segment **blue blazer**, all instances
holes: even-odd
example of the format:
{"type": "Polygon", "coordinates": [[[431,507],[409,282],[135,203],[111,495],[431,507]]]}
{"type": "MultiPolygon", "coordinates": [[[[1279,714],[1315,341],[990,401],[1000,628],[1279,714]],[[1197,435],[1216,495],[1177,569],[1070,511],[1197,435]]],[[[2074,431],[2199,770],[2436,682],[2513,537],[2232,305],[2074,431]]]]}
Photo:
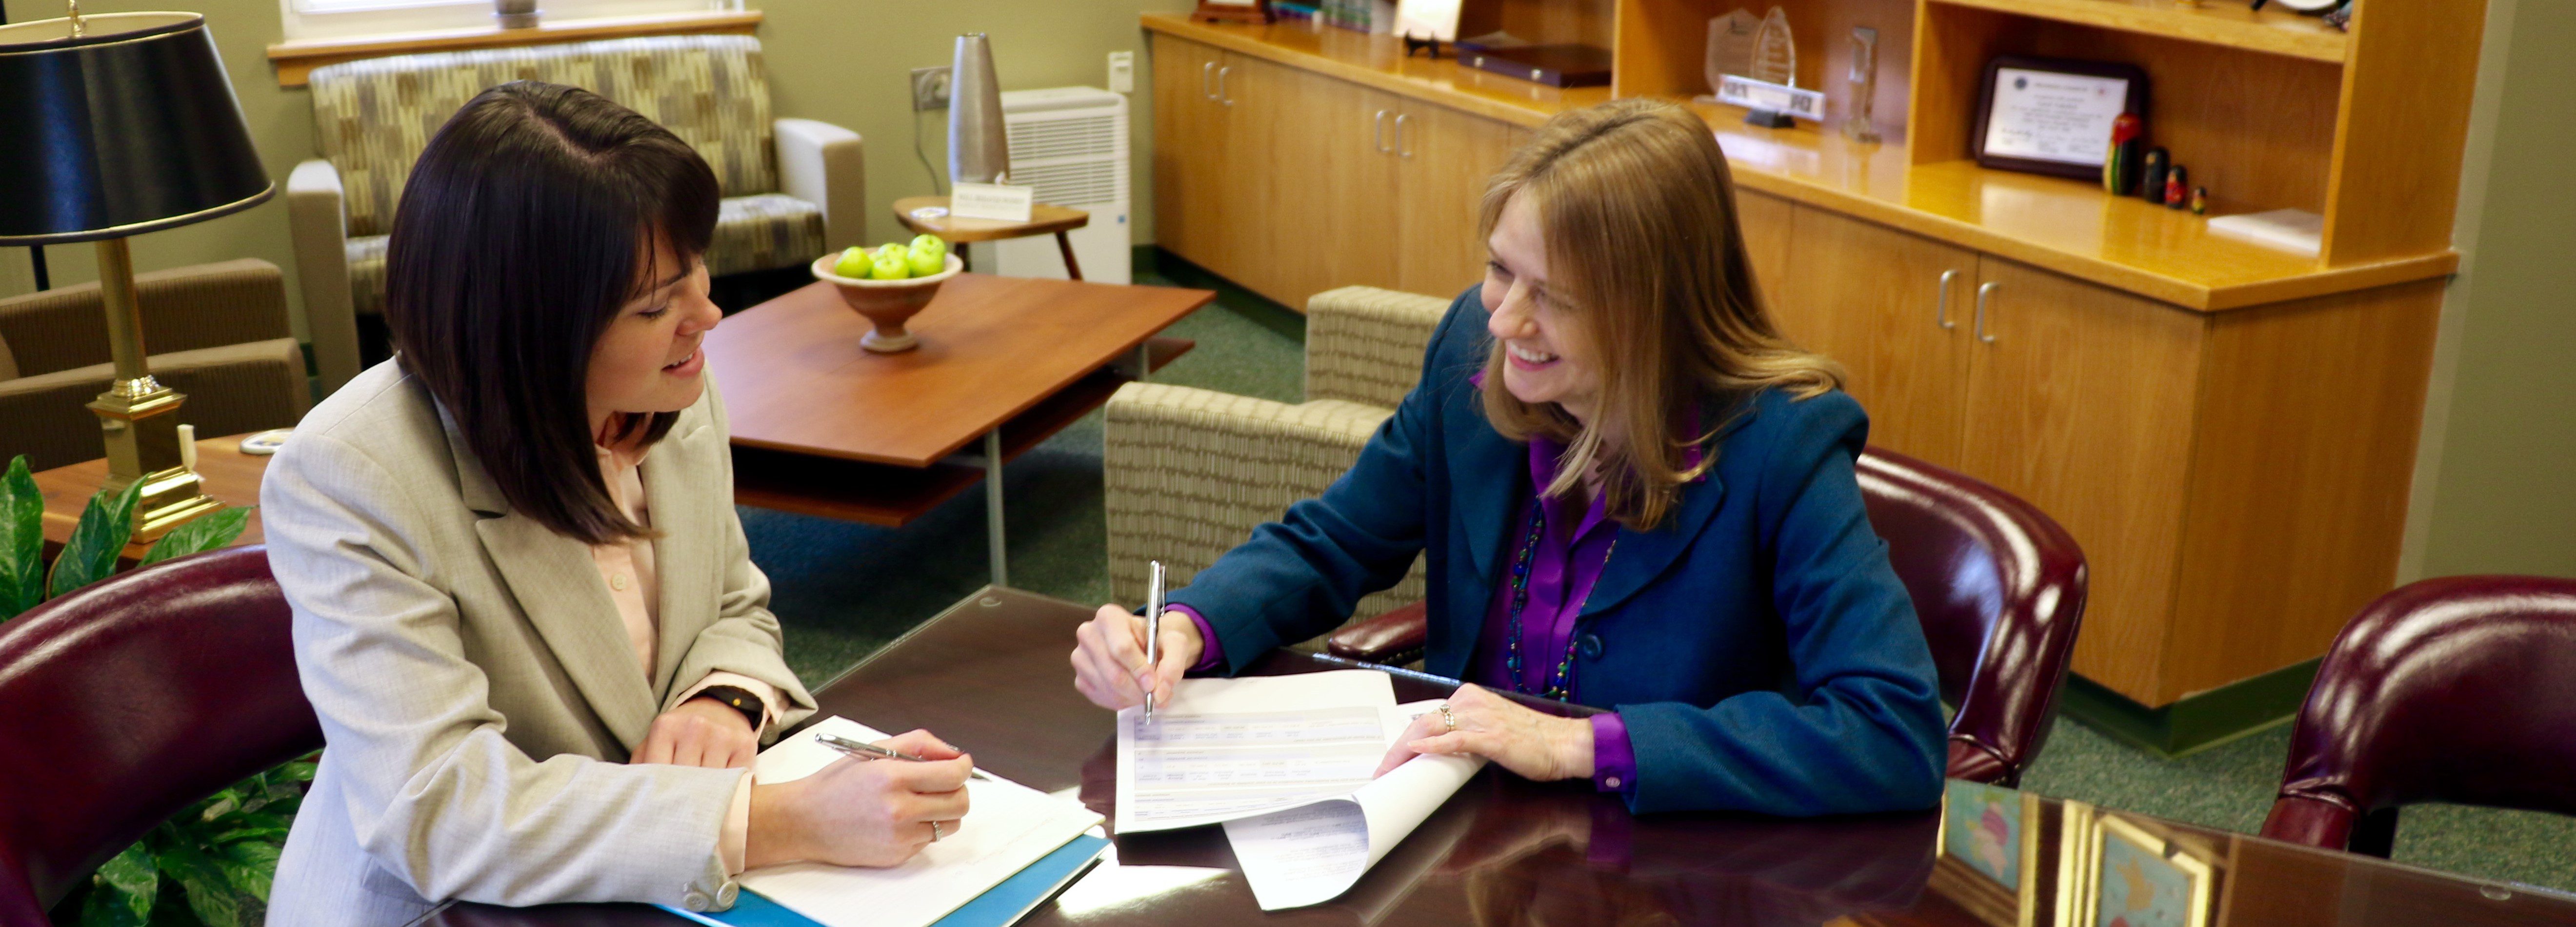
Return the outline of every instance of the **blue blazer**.
{"type": "MultiPolygon", "coordinates": [[[[1705,479],[1684,487],[1677,510],[1653,532],[1620,531],[1614,551],[1578,619],[1572,700],[1617,710],[1629,732],[1638,770],[1628,805],[1635,812],[1715,809],[1806,815],[1928,808],[1939,799],[1944,768],[1944,730],[1932,660],[1910,601],[1866,516],[1853,468],[1868,426],[1858,403],[1839,391],[1801,401],[1768,390],[1710,407],[1727,418],[1711,441],[1717,461],[1705,479]]],[[[1398,581],[1419,553],[1428,557],[1428,671],[1459,679],[1469,669],[1520,504],[1531,491],[1525,446],[1503,438],[1482,415],[1480,389],[1469,381],[1491,347],[1478,288],[1456,300],[1427,348],[1423,377],[1346,473],[1319,497],[1296,503],[1169,597],[1200,612],[1217,634],[1231,674],[1283,643],[1316,637],[1345,622],[1360,597],[1398,581]]]]}

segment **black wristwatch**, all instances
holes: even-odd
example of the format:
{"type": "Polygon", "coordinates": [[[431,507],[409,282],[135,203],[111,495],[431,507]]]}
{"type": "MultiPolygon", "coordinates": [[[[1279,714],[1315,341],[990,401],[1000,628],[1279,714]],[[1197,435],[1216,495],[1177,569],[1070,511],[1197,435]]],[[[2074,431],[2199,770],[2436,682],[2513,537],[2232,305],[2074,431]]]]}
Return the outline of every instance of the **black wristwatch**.
{"type": "Polygon", "coordinates": [[[765,705],[759,697],[748,691],[737,686],[717,685],[700,690],[693,698],[706,698],[713,699],[742,713],[756,733],[761,732],[765,718],[765,705]]]}

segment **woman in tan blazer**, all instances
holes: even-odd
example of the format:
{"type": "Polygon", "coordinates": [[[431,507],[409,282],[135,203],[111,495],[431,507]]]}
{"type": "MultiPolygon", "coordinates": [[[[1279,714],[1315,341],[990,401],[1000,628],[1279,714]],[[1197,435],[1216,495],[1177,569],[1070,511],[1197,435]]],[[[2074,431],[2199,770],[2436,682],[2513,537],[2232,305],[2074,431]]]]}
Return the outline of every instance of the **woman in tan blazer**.
{"type": "Polygon", "coordinates": [[[571,901],[641,901],[705,910],[730,907],[742,869],[791,860],[892,866],[950,832],[965,813],[968,758],[919,730],[888,742],[937,763],[842,763],[792,784],[756,784],[747,769],[760,742],[814,711],[813,700],[785,665],[765,577],[751,562],[732,500],[726,417],[698,346],[721,315],[707,299],[703,254],[714,229],[718,182],[698,154],[650,120],[579,89],[519,81],[480,94],[431,139],[407,182],[389,242],[387,314],[399,356],[362,374],[314,409],[269,469],[261,491],[271,564],[292,605],[299,671],[328,743],[284,852],[270,899],[269,924],[401,925],[445,898],[513,905],[571,901]]]}

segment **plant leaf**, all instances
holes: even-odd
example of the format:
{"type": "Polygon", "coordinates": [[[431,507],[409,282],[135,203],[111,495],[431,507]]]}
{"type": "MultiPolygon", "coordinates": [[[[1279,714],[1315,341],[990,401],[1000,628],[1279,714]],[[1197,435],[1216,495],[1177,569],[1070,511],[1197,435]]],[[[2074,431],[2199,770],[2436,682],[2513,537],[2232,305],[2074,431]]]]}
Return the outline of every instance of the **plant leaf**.
{"type": "Polygon", "coordinates": [[[180,845],[167,848],[158,857],[159,867],[163,874],[177,882],[184,891],[189,908],[206,927],[240,927],[239,901],[229,878],[214,860],[193,846],[180,845]]]}
{"type": "Polygon", "coordinates": [[[255,840],[230,844],[222,848],[218,862],[235,889],[258,899],[266,904],[282,848],[279,843],[255,840]]]}
{"type": "Polygon", "coordinates": [[[269,839],[283,840],[292,828],[263,827],[231,829],[218,834],[210,838],[206,843],[218,845],[229,844],[237,841],[269,839]]]}
{"type": "Polygon", "coordinates": [[[0,479],[0,621],[5,621],[35,606],[43,598],[42,524],[43,502],[24,455],[15,456],[0,479]]]}
{"type": "Polygon", "coordinates": [[[170,531],[150,547],[137,565],[148,565],[172,558],[220,549],[230,544],[244,532],[254,507],[228,507],[191,520],[170,531]]]}
{"type": "Polygon", "coordinates": [[[92,891],[82,911],[81,920],[84,927],[135,927],[148,921],[160,883],[154,857],[143,843],[138,842],[101,866],[94,878],[92,891]]]}
{"type": "Polygon", "coordinates": [[[48,595],[58,597],[113,573],[118,558],[131,536],[133,511],[143,483],[137,481],[112,497],[104,489],[90,499],[69,540],[53,566],[48,595]]]}

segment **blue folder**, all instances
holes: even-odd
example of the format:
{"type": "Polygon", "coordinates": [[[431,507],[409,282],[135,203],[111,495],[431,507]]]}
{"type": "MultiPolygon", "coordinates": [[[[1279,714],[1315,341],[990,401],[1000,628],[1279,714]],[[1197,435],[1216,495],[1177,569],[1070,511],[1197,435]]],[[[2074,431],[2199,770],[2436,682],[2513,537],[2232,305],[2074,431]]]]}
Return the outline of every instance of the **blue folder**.
{"type": "MultiPolygon", "coordinates": [[[[1090,869],[1110,842],[1100,837],[1084,833],[934,923],[933,927],[1008,927],[1090,869]]],[[[732,909],[719,913],[690,912],[661,905],[665,910],[713,927],[821,927],[819,923],[754,892],[740,892],[732,909]]]]}

